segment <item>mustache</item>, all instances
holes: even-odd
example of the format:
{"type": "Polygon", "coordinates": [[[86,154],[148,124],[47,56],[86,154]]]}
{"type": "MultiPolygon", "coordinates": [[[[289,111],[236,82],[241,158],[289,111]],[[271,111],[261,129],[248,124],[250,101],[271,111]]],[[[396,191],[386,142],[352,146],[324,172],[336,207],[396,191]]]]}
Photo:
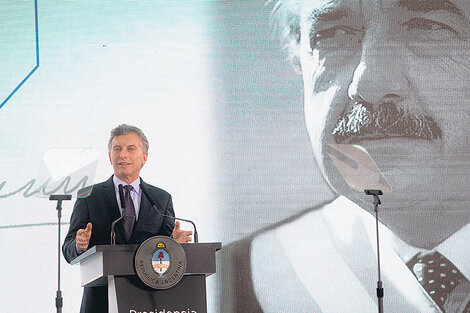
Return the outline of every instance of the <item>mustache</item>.
{"type": "Polygon", "coordinates": [[[380,104],[375,108],[371,105],[365,105],[359,102],[354,102],[348,111],[344,111],[338,119],[335,127],[332,133],[336,143],[353,143],[365,139],[373,140],[377,139],[398,138],[433,140],[442,138],[442,130],[434,120],[430,116],[423,114],[414,114],[403,108],[398,106],[393,101],[389,101],[380,104]]]}

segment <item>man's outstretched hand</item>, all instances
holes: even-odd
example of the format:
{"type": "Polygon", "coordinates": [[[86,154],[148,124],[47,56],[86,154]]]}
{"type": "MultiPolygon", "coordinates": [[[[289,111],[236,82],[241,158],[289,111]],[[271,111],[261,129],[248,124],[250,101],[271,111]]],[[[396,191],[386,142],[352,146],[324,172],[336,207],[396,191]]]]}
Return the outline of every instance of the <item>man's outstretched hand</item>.
{"type": "Polygon", "coordinates": [[[91,237],[92,229],[92,223],[89,222],[86,227],[86,229],[79,229],[76,234],[76,245],[78,249],[82,251],[86,251],[88,247],[89,241],[91,237]]]}
{"type": "Polygon", "coordinates": [[[180,229],[180,222],[178,221],[176,221],[175,226],[172,233],[173,239],[179,243],[187,243],[192,241],[192,239],[190,236],[192,235],[192,231],[185,231],[180,229]]]}

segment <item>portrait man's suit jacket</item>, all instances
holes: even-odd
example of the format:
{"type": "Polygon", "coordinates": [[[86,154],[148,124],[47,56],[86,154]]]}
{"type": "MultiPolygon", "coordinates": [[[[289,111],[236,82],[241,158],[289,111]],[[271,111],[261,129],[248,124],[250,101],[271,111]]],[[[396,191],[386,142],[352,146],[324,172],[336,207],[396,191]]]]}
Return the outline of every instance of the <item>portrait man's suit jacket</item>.
{"type": "MultiPolygon", "coordinates": [[[[341,197],[331,203],[309,211],[288,221],[227,247],[225,258],[232,257],[232,274],[226,276],[231,278],[233,298],[223,301],[231,306],[234,312],[256,313],[260,312],[271,313],[277,312],[368,313],[377,312],[377,259],[375,241],[370,239],[375,237],[375,225],[374,218],[362,209],[345,198],[341,197]],[[340,219],[342,222],[331,225],[331,219],[340,219]],[[358,214],[366,214],[366,218],[360,218],[358,214]],[[368,218],[370,223],[363,224],[368,218]]],[[[380,246],[382,279],[384,287],[384,308],[388,312],[435,313],[441,312],[424,290],[412,273],[391,246],[384,245],[380,246]]],[[[381,234],[386,238],[391,232],[382,225],[381,234]]]]}
{"type": "MultiPolygon", "coordinates": [[[[62,248],[65,259],[69,262],[78,256],[75,239],[76,233],[79,229],[85,229],[88,222],[92,222],[92,233],[89,244],[88,249],[96,245],[106,245],[110,244],[111,223],[121,216],[115,193],[115,189],[112,176],[107,181],[94,185],[89,196],[77,199],[71,217],[69,230],[67,234],[62,248]]],[[[116,235],[116,244],[139,244],[151,237],[157,235],[171,236],[174,225],[174,220],[169,218],[165,218],[156,212],[142,193],[138,218],[129,241],[126,240],[124,228],[122,223],[118,222],[115,229],[116,235]]],[[[85,287],[81,307],[81,313],[88,313],[107,312],[108,305],[107,290],[107,286],[101,287],[85,287]]],[[[160,212],[167,215],[174,216],[174,212],[171,195],[167,192],[163,190],[140,181],[146,186],[155,202],[160,212]]]]}

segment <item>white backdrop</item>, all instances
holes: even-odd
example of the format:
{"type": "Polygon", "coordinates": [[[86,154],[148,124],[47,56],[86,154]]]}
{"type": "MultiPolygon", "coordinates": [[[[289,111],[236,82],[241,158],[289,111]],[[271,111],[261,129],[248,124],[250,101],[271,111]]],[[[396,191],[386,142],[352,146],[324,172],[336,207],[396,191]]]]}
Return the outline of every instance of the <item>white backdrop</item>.
{"type": "MultiPolygon", "coordinates": [[[[106,150],[110,130],[120,123],[136,125],[145,132],[150,142],[149,159],[141,173],[144,180],[172,193],[176,215],[194,220],[198,227],[201,242],[221,241],[223,246],[333,196],[316,171],[304,124],[302,109],[301,81],[280,52],[269,22],[269,12],[262,1],[245,2],[231,1],[80,1],[6,0],[0,2],[0,136],[2,147],[0,158],[0,246],[2,253],[0,260],[0,312],[53,312],[57,280],[57,232],[55,203],[48,201],[39,189],[48,177],[43,158],[44,154],[53,150],[90,149],[98,154],[97,161],[84,164],[96,169],[94,182],[106,180],[112,173],[106,150]],[[34,9],[37,4],[37,29],[34,9]],[[27,188],[34,178],[34,186],[27,188]]],[[[79,269],[69,265],[61,258],[64,313],[78,312],[82,291],[79,285],[79,269]]],[[[220,292],[224,289],[216,285],[225,268],[220,268],[218,274],[209,278],[208,292],[209,312],[218,312],[220,292]]],[[[73,201],[64,202],[62,236],[66,234],[73,201]]],[[[69,166],[70,160],[63,157],[59,165],[69,166]]]]}

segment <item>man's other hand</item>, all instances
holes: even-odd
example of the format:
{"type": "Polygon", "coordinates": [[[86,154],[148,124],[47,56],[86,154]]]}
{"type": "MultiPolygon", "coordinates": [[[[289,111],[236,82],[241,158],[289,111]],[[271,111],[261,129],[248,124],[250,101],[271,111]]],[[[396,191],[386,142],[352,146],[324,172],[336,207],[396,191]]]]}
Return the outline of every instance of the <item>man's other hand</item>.
{"type": "Polygon", "coordinates": [[[87,250],[92,231],[92,223],[89,222],[86,227],[86,229],[79,229],[76,234],[76,245],[79,250],[83,251],[87,250]]]}
{"type": "Polygon", "coordinates": [[[179,243],[187,243],[192,241],[192,239],[190,236],[192,235],[192,231],[185,231],[180,229],[180,222],[178,221],[176,221],[175,226],[172,233],[173,239],[179,243]]]}

